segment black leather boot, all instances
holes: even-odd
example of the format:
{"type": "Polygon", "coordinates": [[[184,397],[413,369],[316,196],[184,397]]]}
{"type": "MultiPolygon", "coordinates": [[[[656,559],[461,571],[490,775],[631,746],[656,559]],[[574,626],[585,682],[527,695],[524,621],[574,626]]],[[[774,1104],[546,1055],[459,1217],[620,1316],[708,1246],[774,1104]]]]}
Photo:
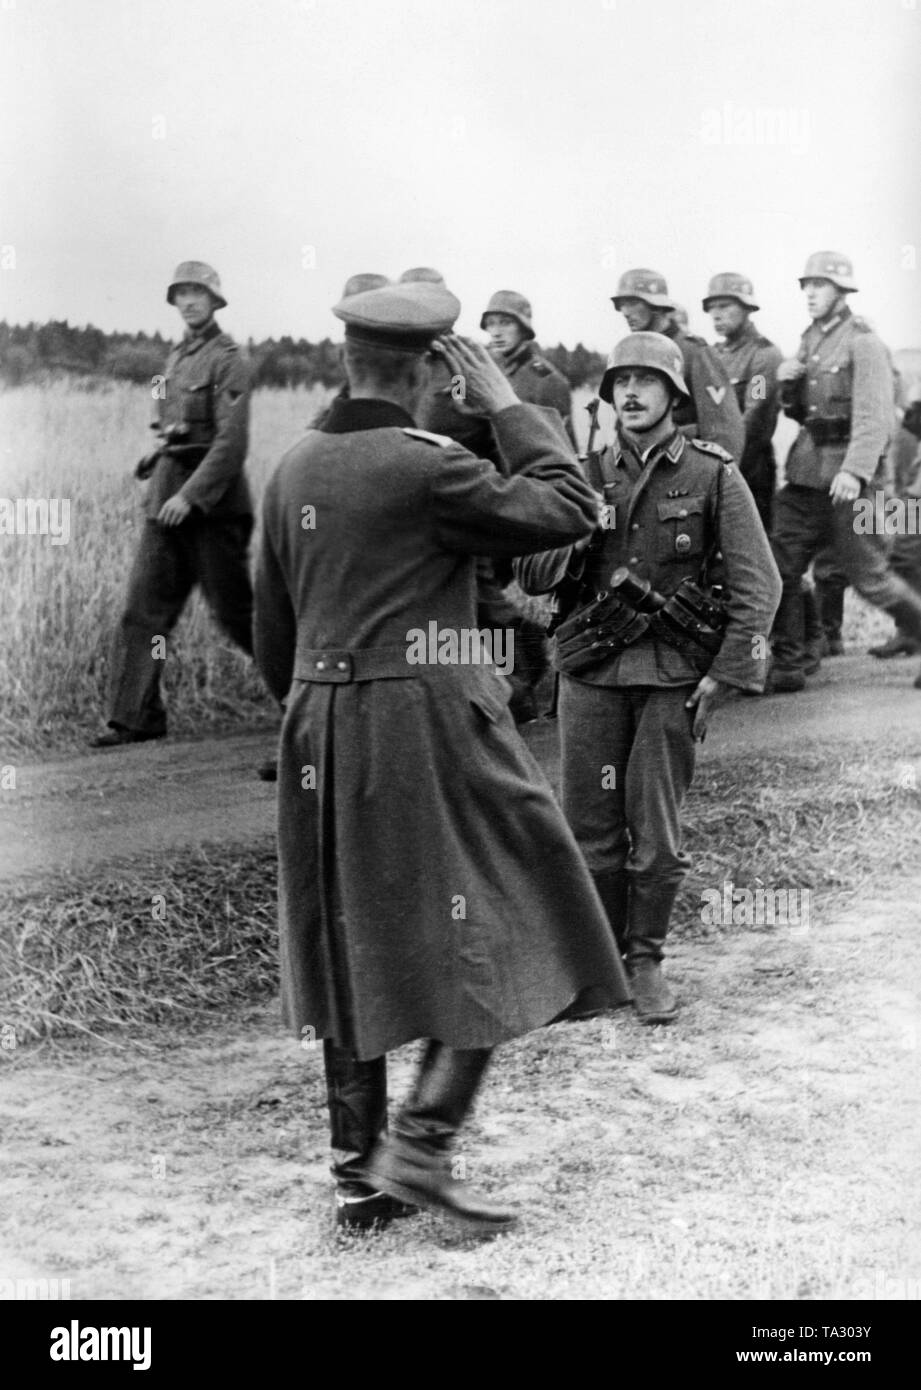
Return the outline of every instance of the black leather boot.
{"type": "MultiPolygon", "coordinates": [[[[921,599],[916,598],[912,590],[911,597],[896,602],[887,606],[886,610],[892,616],[900,633],[909,639],[915,641],[921,650],[921,599]]],[[[921,689],[921,672],[913,683],[915,688],[921,689]]]]}
{"type": "Polygon", "coordinates": [[[412,1097],[398,1114],[391,1131],[378,1142],[365,1169],[365,1182],[394,1198],[444,1215],[467,1229],[484,1233],[506,1231],[517,1221],[516,1213],[472,1192],[465,1183],[452,1176],[448,1151],[471,1107],[491,1055],[491,1049],[456,1050],[434,1041],[429,1042],[412,1097]]]}
{"type": "Polygon", "coordinates": [[[677,1015],[677,1001],[661,970],[664,942],[667,935],[671,913],[680,883],[644,878],[635,875],[631,877],[626,945],[626,960],[634,995],[634,1005],[640,1024],[670,1023],[677,1015]]]}
{"type": "Polygon", "coordinates": [[[350,1050],[327,1040],[323,1044],[332,1149],[335,1157],[330,1169],[336,1181],[336,1224],[340,1229],[365,1230],[386,1224],[396,1217],[412,1214],[415,1209],[398,1202],[365,1183],[363,1166],[379,1137],[387,1128],[386,1059],[382,1057],[360,1062],[350,1050]]]}

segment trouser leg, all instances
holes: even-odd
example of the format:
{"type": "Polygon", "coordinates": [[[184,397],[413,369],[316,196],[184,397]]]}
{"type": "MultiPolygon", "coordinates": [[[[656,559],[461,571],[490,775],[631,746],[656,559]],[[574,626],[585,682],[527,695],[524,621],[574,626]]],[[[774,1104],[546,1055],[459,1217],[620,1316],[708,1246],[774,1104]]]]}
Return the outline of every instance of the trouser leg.
{"type": "Polygon", "coordinates": [[[693,686],[634,691],[637,714],[636,732],[627,769],[626,813],[631,839],[631,852],[627,867],[630,881],[626,940],[626,959],[631,966],[643,958],[661,962],[675,897],[688,870],[688,857],[683,850],[680,818],[683,802],[693,777],[696,755],[690,713],[684,705],[693,686]]]}
{"type": "Polygon", "coordinates": [[[790,485],[779,492],[775,500],[774,527],[771,542],[782,583],[781,601],[774,622],[772,645],[775,665],[782,670],[801,672],[806,662],[804,642],[804,621],[802,587],[803,578],[815,553],[829,536],[831,518],[828,511],[828,499],[816,490],[790,485]]]}
{"type": "Polygon", "coordinates": [[[194,584],[194,556],[182,526],[168,529],[151,520],[145,521],[129,579],[125,608],[113,638],[111,656],[109,725],[156,737],[166,732],[166,713],[160,694],[160,680],[165,654],[164,643],[172,631],[194,584]]]}
{"type": "Polygon", "coordinates": [[[252,518],[245,516],[212,519],[208,518],[196,522],[193,534],[196,557],[196,573],[206,599],[217,623],[236,645],[251,657],[253,652],[252,630],[253,596],[248,564],[248,545],[252,527],[252,518]]]}
{"type": "Polygon", "coordinates": [[[803,611],[803,633],[804,665],[807,674],[813,673],[819,669],[823,648],[824,631],[821,612],[816,588],[804,579],[802,595],[803,611]]]}
{"type": "Polygon", "coordinates": [[[840,648],[845,592],[848,585],[847,577],[838,563],[834,545],[827,545],[822,547],[816,556],[813,565],[813,577],[823,632],[831,655],[840,648]]]}
{"type": "Polygon", "coordinates": [[[591,685],[564,675],[560,677],[559,706],[562,808],[592,875],[618,874],[626,868],[630,845],[626,809],[627,770],[635,731],[634,699],[631,690],[591,685]]]}
{"type": "Polygon", "coordinates": [[[901,630],[917,641],[921,641],[921,595],[900,576],[892,571],[887,562],[884,537],[873,534],[863,534],[855,530],[853,509],[849,506],[834,506],[832,510],[833,535],[839,562],[853,587],[869,602],[889,612],[901,630]]]}

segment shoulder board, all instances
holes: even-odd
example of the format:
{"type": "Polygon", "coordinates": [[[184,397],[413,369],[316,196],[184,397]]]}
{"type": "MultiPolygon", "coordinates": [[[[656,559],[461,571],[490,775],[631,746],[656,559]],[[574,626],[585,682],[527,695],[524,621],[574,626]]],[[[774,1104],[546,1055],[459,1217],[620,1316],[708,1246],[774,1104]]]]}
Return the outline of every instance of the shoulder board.
{"type": "Polygon", "coordinates": [[[733,456],[721,446],[712,441],[696,439],[693,439],[689,442],[697,449],[713,456],[728,464],[732,464],[734,460],[733,456]]]}
{"type": "Polygon", "coordinates": [[[754,341],[756,346],[763,348],[771,348],[776,345],[764,335],[758,334],[754,341]]]}
{"type": "Polygon", "coordinates": [[[700,347],[708,347],[706,340],[699,336],[690,333],[682,332],[681,337],[677,342],[687,342],[700,347]]]}
{"type": "Polygon", "coordinates": [[[555,370],[552,364],[540,357],[533,357],[530,361],[529,365],[534,372],[541,376],[547,376],[552,374],[555,370]]]}
{"type": "Polygon", "coordinates": [[[865,318],[852,314],[850,321],[856,330],[865,333],[872,333],[874,330],[871,324],[865,318]]]}
{"type": "Polygon", "coordinates": [[[221,332],[213,341],[215,346],[220,347],[226,351],[238,352],[240,350],[239,346],[233,338],[225,332],[221,332]]]}
{"type": "Polygon", "coordinates": [[[408,436],[446,448],[456,443],[451,437],[431,432],[426,430],[413,427],[402,427],[402,432],[408,436]]]}

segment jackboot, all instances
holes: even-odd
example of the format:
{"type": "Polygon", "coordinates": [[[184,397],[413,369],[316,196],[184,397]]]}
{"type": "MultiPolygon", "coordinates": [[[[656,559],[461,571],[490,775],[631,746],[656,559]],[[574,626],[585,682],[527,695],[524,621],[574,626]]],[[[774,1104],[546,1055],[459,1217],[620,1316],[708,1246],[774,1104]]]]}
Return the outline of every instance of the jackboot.
{"type": "MultiPolygon", "coordinates": [[[[911,600],[907,599],[900,600],[887,606],[886,610],[892,617],[899,632],[916,642],[921,650],[921,608],[913,595],[911,600]]],[[[921,689],[921,672],[912,684],[916,688],[921,689]]]]}
{"type": "Polygon", "coordinates": [[[449,1165],[449,1150],[471,1107],[493,1049],[456,1050],[436,1041],[429,1042],[412,1096],[399,1113],[389,1134],[382,1136],[365,1167],[365,1182],[398,1200],[444,1215],[471,1231],[498,1232],[510,1229],[517,1219],[516,1213],[469,1190],[464,1182],[455,1177],[449,1165]]]}
{"type": "Polygon", "coordinates": [[[815,590],[824,637],[823,655],[831,657],[844,654],[842,635],[844,600],[846,586],[836,581],[815,580],[815,590]]]}
{"type": "Polygon", "coordinates": [[[341,1229],[364,1230],[387,1224],[394,1218],[411,1214],[415,1210],[365,1183],[363,1166],[380,1135],[387,1129],[386,1059],[382,1056],[368,1061],[359,1061],[350,1050],[325,1039],[324,1056],[331,1141],[334,1156],[331,1171],[336,1181],[336,1225],[341,1229]]]}
{"type": "Polygon", "coordinates": [[[804,626],[803,641],[805,657],[803,668],[803,675],[813,675],[819,670],[824,649],[825,635],[820,607],[816,590],[811,587],[803,587],[803,608],[804,626]]]}
{"type": "Polygon", "coordinates": [[[626,962],[634,993],[634,1005],[639,1022],[644,1025],[671,1022],[677,1014],[677,1000],[661,971],[661,962],[672,910],[680,883],[666,880],[643,878],[631,876],[626,944],[626,962]]]}

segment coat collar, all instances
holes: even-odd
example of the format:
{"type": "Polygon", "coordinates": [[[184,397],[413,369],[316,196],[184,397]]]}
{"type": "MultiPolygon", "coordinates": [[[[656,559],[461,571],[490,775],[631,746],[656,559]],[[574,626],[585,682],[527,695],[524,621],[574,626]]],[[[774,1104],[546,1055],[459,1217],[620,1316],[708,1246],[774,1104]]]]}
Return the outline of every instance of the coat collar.
{"type": "Polygon", "coordinates": [[[622,466],[625,454],[636,460],[641,467],[651,466],[661,458],[667,458],[670,463],[676,464],[683,454],[686,442],[684,435],[676,428],[671,435],[653,447],[648,456],[644,459],[638,455],[618,429],[612,446],[615,466],[622,466]]]}
{"type": "Polygon", "coordinates": [[[220,335],[221,330],[216,320],[212,319],[207,328],[201,333],[187,333],[181,342],[178,350],[181,356],[191,355],[198,351],[208,342],[220,335]]]}
{"type": "Polygon", "coordinates": [[[415,422],[412,416],[400,406],[390,401],[367,398],[356,399],[337,397],[332,403],[325,419],[318,428],[323,432],[337,434],[395,427],[399,428],[414,427],[415,422]]]}

